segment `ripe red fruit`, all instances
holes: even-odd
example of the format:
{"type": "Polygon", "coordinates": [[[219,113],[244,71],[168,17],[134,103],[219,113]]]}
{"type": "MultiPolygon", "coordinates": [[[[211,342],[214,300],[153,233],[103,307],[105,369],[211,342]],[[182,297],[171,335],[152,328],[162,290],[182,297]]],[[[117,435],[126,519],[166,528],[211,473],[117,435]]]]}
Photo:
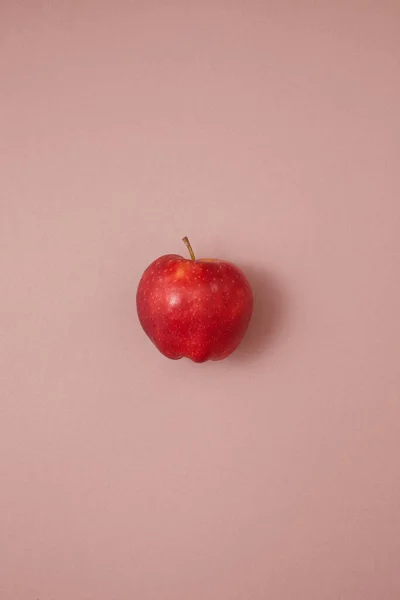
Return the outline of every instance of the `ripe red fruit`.
{"type": "Polygon", "coordinates": [[[202,259],[196,260],[188,239],[183,239],[189,250],[191,259],[173,254],[162,256],[149,265],[143,274],[138,287],[136,300],[139,320],[145,332],[161,353],[172,360],[186,357],[195,362],[201,362],[226,358],[238,347],[248,327],[252,315],[253,299],[251,287],[242,271],[232,263],[215,259],[202,259]]]}

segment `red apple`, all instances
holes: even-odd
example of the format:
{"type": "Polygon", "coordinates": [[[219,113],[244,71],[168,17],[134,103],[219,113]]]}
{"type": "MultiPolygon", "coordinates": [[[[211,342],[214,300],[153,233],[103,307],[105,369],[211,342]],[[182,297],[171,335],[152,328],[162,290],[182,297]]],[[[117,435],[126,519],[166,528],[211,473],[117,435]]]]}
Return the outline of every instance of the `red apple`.
{"type": "Polygon", "coordinates": [[[238,347],[248,327],[251,318],[253,306],[253,297],[251,288],[243,272],[231,262],[214,259],[200,259],[196,260],[188,239],[183,238],[192,258],[188,259],[178,255],[172,254],[162,256],[149,265],[143,274],[138,287],[136,300],[139,320],[146,334],[162,354],[171,359],[186,357],[195,362],[224,359],[238,347]]]}

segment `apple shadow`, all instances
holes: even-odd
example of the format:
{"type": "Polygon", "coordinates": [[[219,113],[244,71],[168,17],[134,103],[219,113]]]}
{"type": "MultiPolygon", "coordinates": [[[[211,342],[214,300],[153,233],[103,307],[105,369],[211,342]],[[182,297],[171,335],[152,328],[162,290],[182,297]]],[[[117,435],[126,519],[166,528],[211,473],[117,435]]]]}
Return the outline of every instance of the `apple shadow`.
{"type": "Polygon", "coordinates": [[[247,331],[240,345],[232,354],[229,358],[233,361],[248,362],[259,358],[271,347],[278,336],[282,328],[286,309],[286,301],[284,291],[280,282],[269,272],[252,267],[242,268],[252,288],[254,301],[252,318],[247,331]]]}

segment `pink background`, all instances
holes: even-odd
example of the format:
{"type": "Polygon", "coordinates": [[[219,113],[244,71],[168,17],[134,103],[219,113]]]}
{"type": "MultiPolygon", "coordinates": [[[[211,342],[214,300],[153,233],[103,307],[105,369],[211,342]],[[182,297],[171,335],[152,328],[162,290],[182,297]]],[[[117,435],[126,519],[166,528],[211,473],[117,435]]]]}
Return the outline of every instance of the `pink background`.
{"type": "Polygon", "coordinates": [[[179,2],[74,0],[55,2],[2,0],[0,11],[1,126],[0,147],[1,382],[0,421],[0,599],[8,600],[396,600],[400,597],[400,122],[400,4],[395,0],[179,2]],[[231,259],[245,269],[254,287],[256,305],[253,326],[238,354],[221,363],[195,364],[164,359],[142,333],[135,312],[135,288],[146,265],[162,253],[186,253],[180,238],[188,234],[198,255],[231,259]]]}

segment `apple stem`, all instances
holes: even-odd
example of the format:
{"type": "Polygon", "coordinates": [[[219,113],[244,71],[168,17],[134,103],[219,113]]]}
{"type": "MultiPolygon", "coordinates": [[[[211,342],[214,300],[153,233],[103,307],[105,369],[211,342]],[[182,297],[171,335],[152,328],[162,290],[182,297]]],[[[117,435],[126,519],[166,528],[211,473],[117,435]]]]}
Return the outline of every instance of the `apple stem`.
{"type": "Polygon", "coordinates": [[[195,261],[196,260],[195,257],[192,247],[187,236],[185,236],[182,241],[184,242],[189,251],[189,252],[191,259],[191,260],[195,261]]]}

